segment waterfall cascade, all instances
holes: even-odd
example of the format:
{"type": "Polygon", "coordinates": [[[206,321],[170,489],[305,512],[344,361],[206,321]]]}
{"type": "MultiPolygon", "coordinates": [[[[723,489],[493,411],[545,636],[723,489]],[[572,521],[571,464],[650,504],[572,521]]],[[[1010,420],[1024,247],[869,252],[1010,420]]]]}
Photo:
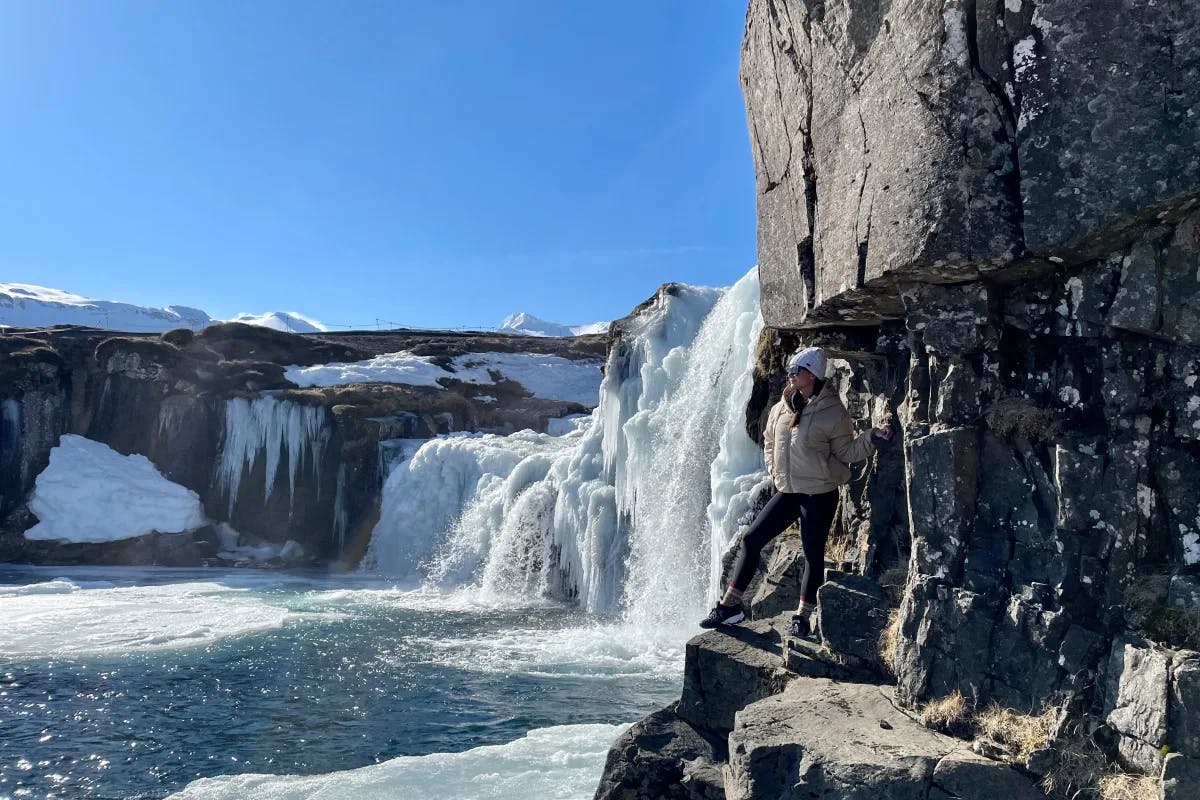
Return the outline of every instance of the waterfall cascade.
{"type": "Polygon", "coordinates": [[[291,498],[295,493],[297,477],[305,465],[313,471],[319,495],[321,458],[330,438],[329,428],[325,424],[326,408],[301,405],[266,394],[251,399],[234,398],[227,401],[224,438],[216,473],[218,488],[228,499],[230,516],[236,504],[243,475],[251,473],[259,457],[265,457],[264,502],[270,499],[281,463],[286,458],[291,498]]]}
{"type": "Polygon", "coordinates": [[[743,411],[750,394],[754,353],[761,326],[755,269],[727,290],[675,286],[661,292],[653,304],[625,323],[622,339],[610,352],[597,408],[587,422],[561,437],[524,431],[507,437],[462,435],[431,440],[390,474],[384,488],[381,514],[363,567],[447,586],[471,586],[496,599],[537,594],[576,599],[585,610],[604,615],[620,614],[635,624],[674,622],[704,606],[716,589],[719,561],[763,476],[759,448],[745,435],[743,411]]]}

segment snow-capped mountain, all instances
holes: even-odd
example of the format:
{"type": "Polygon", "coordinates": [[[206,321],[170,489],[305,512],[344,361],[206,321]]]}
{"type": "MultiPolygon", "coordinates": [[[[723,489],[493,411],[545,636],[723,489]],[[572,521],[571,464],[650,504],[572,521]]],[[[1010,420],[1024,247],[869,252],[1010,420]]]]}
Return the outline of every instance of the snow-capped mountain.
{"type": "MultiPolygon", "coordinates": [[[[134,332],[160,332],[175,328],[198,329],[224,321],[214,319],[202,310],[173,304],[164,308],[153,308],[115,301],[98,300],[56,289],[20,283],[0,283],[0,327],[43,327],[67,324],[134,332]]],[[[313,332],[326,329],[319,322],[292,312],[273,312],[259,315],[241,314],[232,321],[298,332],[313,332]]]]}
{"type": "Polygon", "coordinates": [[[326,330],[325,326],[315,320],[306,317],[296,312],[280,312],[276,311],[257,315],[245,313],[240,314],[228,321],[241,323],[271,328],[277,330],[298,333],[312,333],[326,330]]]}
{"type": "Polygon", "coordinates": [[[497,330],[504,332],[509,332],[535,336],[558,337],[566,337],[591,334],[605,333],[608,329],[610,322],[600,322],[584,325],[568,325],[546,321],[524,312],[520,312],[505,318],[497,330]]]}

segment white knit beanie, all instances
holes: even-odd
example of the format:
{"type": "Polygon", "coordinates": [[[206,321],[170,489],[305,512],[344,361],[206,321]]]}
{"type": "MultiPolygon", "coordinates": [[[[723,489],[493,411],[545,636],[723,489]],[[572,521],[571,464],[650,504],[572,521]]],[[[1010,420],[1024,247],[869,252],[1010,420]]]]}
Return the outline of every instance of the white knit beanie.
{"type": "Polygon", "coordinates": [[[792,374],[802,368],[807,370],[818,379],[826,378],[827,359],[823,350],[818,347],[809,347],[794,355],[788,362],[787,373],[792,374]]]}

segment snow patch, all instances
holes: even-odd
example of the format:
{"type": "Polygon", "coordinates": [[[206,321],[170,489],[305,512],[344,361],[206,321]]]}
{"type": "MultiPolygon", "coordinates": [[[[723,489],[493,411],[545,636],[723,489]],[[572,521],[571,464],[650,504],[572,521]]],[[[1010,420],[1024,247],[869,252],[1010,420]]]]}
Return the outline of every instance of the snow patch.
{"type": "Polygon", "coordinates": [[[51,451],[47,468],[38,476],[29,506],[40,521],[24,534],[27,539],[75,542],[108,542],[139,536],[153,532],[176,533],[194,530],[206,523],[198,494],[166,479],[144,455],[120,455],[103,443],[66,433],[51,451]]]}
{"type": "Polygon", "coordinates": [[[495,385],[500,379],[516,381],[536,398],[573,402],[592,408],[598,403],[602,361],[593,359],[573,360],[549,354],[485,352],[464,354],[454,358],[448,371],[427,358],[402,351],[358,362],[325,364],[307,367],[292,366],[285,369],[285,378],[303,388],[380,382],[444,389],[443,381],[452,380],[481,385],[495,385]]]}

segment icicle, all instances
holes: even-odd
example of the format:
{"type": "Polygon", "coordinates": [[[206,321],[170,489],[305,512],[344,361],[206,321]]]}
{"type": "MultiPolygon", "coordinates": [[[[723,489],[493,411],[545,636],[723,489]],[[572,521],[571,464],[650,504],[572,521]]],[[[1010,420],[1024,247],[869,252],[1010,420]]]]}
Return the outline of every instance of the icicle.
{"type": "Polygon", "coordinates": [[[264,504],[270,501],[281,460],[287,458],[290,515],[298,476],[306,457],[320,493],[320,464],[331,433],[325,426],[325,408],[304,406],[264,394],[253,399],[234,398],[227,401],[224,443],[217,469],[218,488],[228,497],[230,516],[235,506],[244,474],[251,472],[260,456],[265,456],[264,504]]]}

